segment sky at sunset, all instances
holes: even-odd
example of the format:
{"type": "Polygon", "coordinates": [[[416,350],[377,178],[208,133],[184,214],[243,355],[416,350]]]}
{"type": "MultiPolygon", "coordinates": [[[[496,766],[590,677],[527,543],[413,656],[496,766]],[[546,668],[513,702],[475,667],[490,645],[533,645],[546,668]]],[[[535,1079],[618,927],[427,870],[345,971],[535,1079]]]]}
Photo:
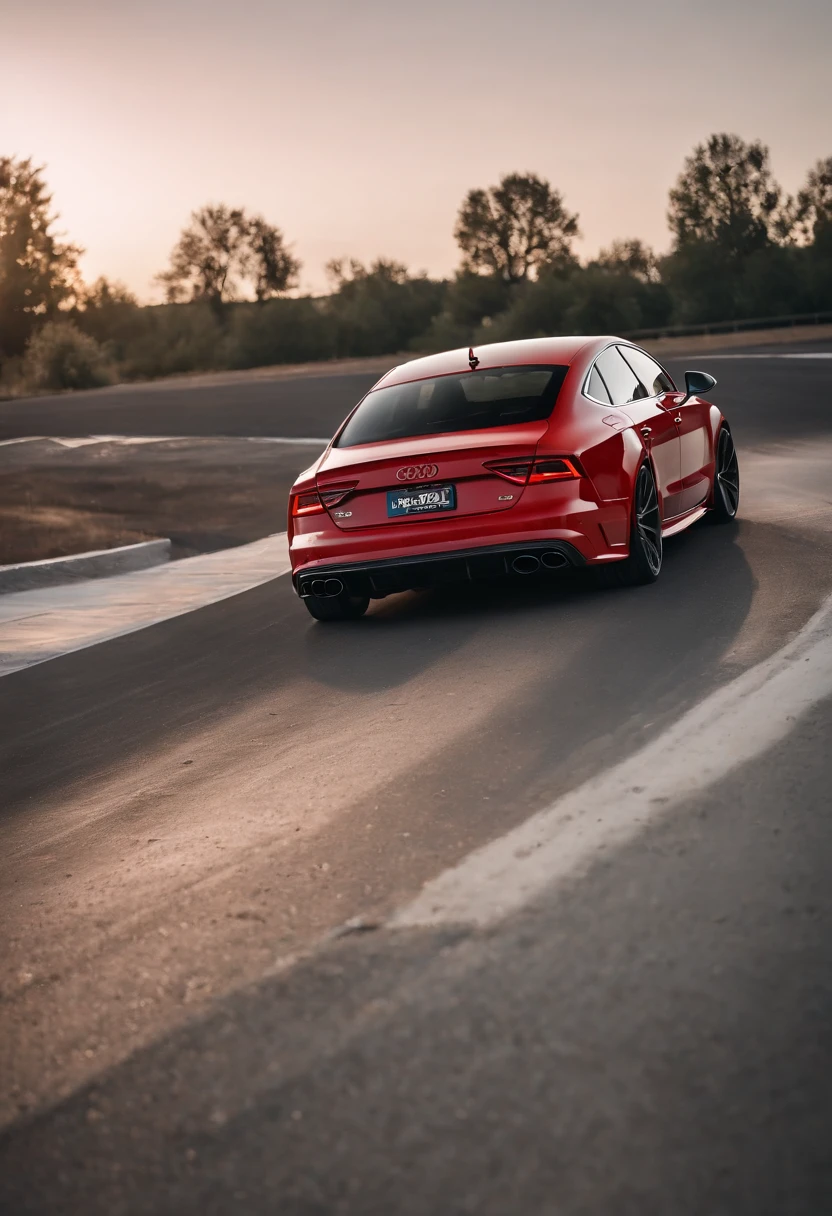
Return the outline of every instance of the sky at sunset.
{"type": "Polygon", "coordinates": [[[151,283],[193,208],[211,200],[244,205],[279,225],[303,262],[302,288],[321,291],[328,258],[389,256],[435,275],[449,274],[459,261],[451,230],[465,190],[494,183],[504,172],[532,170],[550,179],[580,216],[583,257],[617,237],[639,236],[661,250],[669,244],[665,218],[667,192],[694,143],[721,129],[770,144],[774,172],[788,190],[798,189],[811,163],[832,153],[832,4],[826,0],[704,0],[544,2],[537,0],[424,0],[418,4],[373,0],[295,2],[191,0],[0,0],[3,46],[0,80],[0,154],[28,156],[45,165],[63,230],[85,247],[84,274],[122,279],[143,299],[154,298],[151,283]]]}

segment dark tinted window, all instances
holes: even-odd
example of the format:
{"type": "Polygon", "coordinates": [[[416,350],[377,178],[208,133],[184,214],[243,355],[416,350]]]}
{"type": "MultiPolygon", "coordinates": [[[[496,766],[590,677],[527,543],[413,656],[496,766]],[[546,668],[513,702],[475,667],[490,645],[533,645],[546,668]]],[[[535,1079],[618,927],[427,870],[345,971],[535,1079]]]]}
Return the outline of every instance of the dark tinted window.
{"type": "Polygon", "coordinates": [[[483,370],[407,383],[372,391],[366,396],[350,419],[336,443],[337,448],[414,436],[505,426],[547,418],[551,413],[568,367],[547,365],[483,370]]]}
{"type": "Polygon", "coordinates": [[[674,391],[674,385],[670,378],[656,362],[644,352],[639,349],[628,347],[621,347],[620,351],[645,388],[647,395],[651,397],[674,391]]]}
{"type": "Polygon", "coordinates": [[[613,405],[620,406],[643,398],[648,395],[633,371],[615,347],[609,347],[596,359],[596,365],[604,381],[611,396],[613,405]]]}
{"type": "Polygon", "coordinates": [[[587,384],[587,392],[590,397],[599,402],[608,404],[612,404],[610,396],[596,366],[593,366],[587,384]]]}

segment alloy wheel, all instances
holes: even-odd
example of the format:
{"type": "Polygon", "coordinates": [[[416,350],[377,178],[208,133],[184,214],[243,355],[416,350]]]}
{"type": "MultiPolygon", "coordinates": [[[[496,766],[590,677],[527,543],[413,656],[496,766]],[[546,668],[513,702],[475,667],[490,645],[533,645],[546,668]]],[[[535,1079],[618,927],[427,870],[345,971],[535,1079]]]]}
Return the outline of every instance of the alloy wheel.
{"type": "Polygon", "coordinates": [[[719,436],[716,465],[716,483],[722,498],[724,509],[728,516],[733,517],[737,514],[739,499],[739,474],[738,461],[731,433],[724,425],[719,436]]]}
{"type": "Polygon", "coordinates": [[[662,545],[661,520],[655,482],[649,467],[646,463],[639,471],[636,488],[635,503],[636,530],[646,560],[651,571],[654,576],[658,574],[662,563],[662,545]]]}

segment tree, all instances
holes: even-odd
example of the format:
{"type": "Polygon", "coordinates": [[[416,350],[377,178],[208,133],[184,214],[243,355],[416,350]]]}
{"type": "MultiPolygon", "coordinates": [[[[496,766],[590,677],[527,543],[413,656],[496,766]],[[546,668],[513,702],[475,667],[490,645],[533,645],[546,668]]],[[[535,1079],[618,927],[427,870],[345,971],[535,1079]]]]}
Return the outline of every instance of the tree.
{"type": "Polygon", "coordinates": [[[276,296],[297,285],[297,276],[301,266],[300,262],[293,257],[285,245],[280,230],[264,221],[262,217],[256,216],[249,221],[249,243],[253,259],[254,287],[256,301],[261,302],[276,296]]]}
{"type": "Polygon", "coordinates": [[[0,161],[0,350],[8,355],[20,354],[38,320],[54,316],[59,306],[72,300],[80,285],[77,264],[82,250],[77,246],[62,242],[52,229],[57,217],[51,211],[52,198],[43,178],[43,167],[34,166],[31,160],[2,157],[0,161]]]}
{"type": "Polygon", "coordinates": [[[801,236],[808,242],[816,241],[823,229],[828,231],[832,226],[832,156],[823,160],[819,160],[809,172],[805,186],[798,193],[796,203],[796,224],[801,236]]]}
{"type": "Polygon", "coordinates": [[[658,261],[653,250],[638,238],[616,240],[608,247],[599,252],[594,264],[603,270],[613,273],[623,273],[629,275],[643,283],[657,283],[660,279],[658,261]]]}
{"type": "Polygon", "coordinates": [[[764,245],[786,239],[792,226],[790,208],[770,170],[768,149],[761,142],[746,143],[738,135],[713,134],[705,143],[696,146],[670,194],[668,220],[677,247],[699,241],[717,244],[729,257],[741,257],[764,245]]]}
{"type": "Polygon", "coordinates": [[[105,276],[101,276],[91,285],[85,285],[79,293],[78,305],[85,311],[95,311],[127,306],[136,307],[138,302],[134,294],[121,282],[108,280],[105,276]]]}
{"type": "Polygon", "coordinates": [[[448,286],[445,303],[445,309],[452,320],[460,325],[478,329],[485,319],[495,317],[505,310],[511,302],[512,288],[503,278],[492,274],[484,275],[467,270],[458,272],[448,286]]]}
{"type": "Polygon", "coordinates": [[[536,174],[514,174],[503,176],[498,186],[469,191],[459,211],[454,236],[463,252],[463,268],[472,271],[492,273],[512,283],[526,281],[547,264],[572,262],[571,242],[579,233],[577,216],[566,211],[561,194],[536,174]]]}
{"type": "Polygon", "coordinates": [[[499,342],[524,338],[554,335],[566,332],[566,319],[575,297],[575,281],[585,273],[578,266],[566,273],[555,273],[545,270],[534,279],[513,289],[510,294],[510,303],[502,312],[489,318],[472,338],[474,346],[487,342],[499,342]]]}
{"type": "Polygon", "coordinates": [[[441,309],[446,284],[430,280],[423,274],[411,276],[406,266],[392,260],[378,259],[368,268],[358,261],[334,260],[328,264],[327,270],[335,289],[325,302],[325,313],[332,325],[337,353],[366,355],[395,353],[405,349],[426,330],[432,319],[441,309]]]}
{"type": "Polygon", "coordinates": [[[639,328],[645,323],[639,298],[643,284],[630,273],[611,273],[596,264],[589,266],[574,276],[572,298],[563,323],[567,333],[625,333],[639,328]]]}
{"type": "Polygon", "coordinates": [[[239,299],[248,287],[258,301],[264,301],[295,286],[300,264],[285,246],[282,233],[259,216],[249,216],[243,208],[232,208],[222,204],[206,206],[192,213],[190,223],[183,231],[171,254],[169,269],[156,277],[165,290],[168,301],[204,300],[217,307],[228,301],[239,299]]]}
{"type": "Polygon", "coordinates": [[[662,278],[659,261],[652,249],[638,238],[615,241],[608,247],[600,251],[596,259],[588,264],[584,277],[577,284],[576,305],[570,316],[573,325],[578,323],[578,317],[584,318],[584,326],[589,325],[591,319],[598,318],[599,328],[615,331],[666,326],[669,322],[673,304],[670,293],[662,278]],[[604,288],[604,275],[608,283],[604,288]]]}
{"type": "Polygon", "coordinates": [[[380,283],[403,285],[410,279],[408,268],[403,264],[390,259],[379,258],[368,268],[356,259],[331,259],[326,265],[326,272],[336,291],[341,292],[353,285],[373,279],[380,283]]]}
{"type": "Polygon", "coordinates": [[[135,297],[124,284],[100,276],[91,286],[84,286],[80,292],[77,305],[70,315],[75,323],[83,332],[92,336],[98,342],[105,345],[108,357],[117,362],[123,361],[129,348],[146,328],[150,315],[139,306],[135,297]]]}

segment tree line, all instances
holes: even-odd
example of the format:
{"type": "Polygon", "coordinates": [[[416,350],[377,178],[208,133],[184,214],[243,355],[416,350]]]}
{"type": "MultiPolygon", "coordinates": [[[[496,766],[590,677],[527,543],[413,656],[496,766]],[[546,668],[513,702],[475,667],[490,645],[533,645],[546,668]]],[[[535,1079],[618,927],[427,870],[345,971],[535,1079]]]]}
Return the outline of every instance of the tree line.
{"type": "Polygon", "coordinates": [[[832,310],[832,157],[817,162],[794,198],[786,194],[773,176],[767,146],[729,134],[714,134],[688,155],[668,198],[669,252],[661,257],[639,239],[620,239],[583,264],[573,251],[581,226],[559,191],[535,173],[505,175],[495,186],[471,189],[461,203],[454,230],[461,263],[452,278],[437,281],[383,257],[368,266],[354,260],[335,260],[326,267],[332,290],[320,297],[295,294],[301,267],[280,229],[243,208],[212,204],[193,212],[157,279],[167,303],[142,307],[125,287],[103,278],[86,285],[79,274],[80,247],[56,235],[57,220],[42,168],[27,159],[0,158],[0,383],[38,389],[88,386],[115,378],[140,378],[187,371],[436,349],[473,343],[555,333],[618,332],[832,310]]]}

